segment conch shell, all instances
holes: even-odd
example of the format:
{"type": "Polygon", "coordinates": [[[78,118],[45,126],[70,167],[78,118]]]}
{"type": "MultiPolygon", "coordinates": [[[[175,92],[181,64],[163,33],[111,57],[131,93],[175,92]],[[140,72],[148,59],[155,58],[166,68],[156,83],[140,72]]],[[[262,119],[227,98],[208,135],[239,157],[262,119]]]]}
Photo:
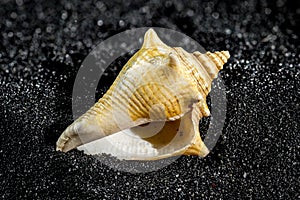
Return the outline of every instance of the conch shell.
{"type": "Polygon", "coordinates": [[[57,150],[66,152],[77,147],[84,150],[89,154],[110,153],[119,158],[130,160],[153,160],[178,155],[197,155],[203,157],[207,155],[209,151],[201,139],[199,131],[199,121],[202,117],[209,116],[210,112],[206,103],[206,97],[211,89],[212,80],[217,77],[219,71],[227,61],[230,56],[228,51],[224,51],[212,53],[208,52],[204,54],[198,52],[190,53],[179,47],[169,47],[161,41],[153,29],[149,29],[145,34],[142,47],[126,64],[110,88],[102,98],[84,114],[75,121],[62,133],[57,142],[57,150]]]}

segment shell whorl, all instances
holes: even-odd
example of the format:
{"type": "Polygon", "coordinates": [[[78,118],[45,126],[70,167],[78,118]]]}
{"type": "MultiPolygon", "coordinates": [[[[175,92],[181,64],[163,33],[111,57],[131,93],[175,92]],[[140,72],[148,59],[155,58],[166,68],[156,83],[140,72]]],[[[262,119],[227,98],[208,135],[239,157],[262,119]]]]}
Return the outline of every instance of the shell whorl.
{"type": "Polygon", "coordinates": [[[213,52],[215,53],[209,52],[209,51],[203,54],[197,51],[191,54],[187,52],[183,49],[179,47],[175,47],[174,49],[181,61],[183,66],[190,77],[193,77],[195,83],[197,84],[198,90],[205,98],[211,89],[211,84],[213,80],[218,76],[218,72],[222,69],[224,65],[230,57],[229,52],[227,51],[213,52]]]}
{"type": "Polygon", "coordinates": [[[227,61],[230,57],[230,55],[228,51],[224,51],[216,52],[212,53],[208,51],[208,52],[205,53],[214,63],[218,69],[219,70],[220,70],[224,67],[223,66],[227,61]]]}
{"type": "Polygon", "coordinates": [[[219,72],[223,67],[223,65],[227,62],[230,57],[230,55],[228,51],[213,52],[215,53],[209,52],[209,51],[203,54],[197,51],[192,54],[199,60],[199,62],[205,69],[212,79],[216,78],[218,74],[218,70],[219,72]]]}

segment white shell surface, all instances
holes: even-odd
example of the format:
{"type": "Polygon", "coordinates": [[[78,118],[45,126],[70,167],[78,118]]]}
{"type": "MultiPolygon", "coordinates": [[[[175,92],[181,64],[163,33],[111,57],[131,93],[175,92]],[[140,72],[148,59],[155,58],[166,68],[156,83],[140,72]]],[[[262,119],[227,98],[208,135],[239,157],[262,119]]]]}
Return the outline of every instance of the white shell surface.
{"type": "Polygon", "coordinates": [[[126,129],[111,135],[77,147],[79,150],[83,150],[86,154],[90,154],[92,155],[105,153],[110,154],[120,159],[133,160],[150,160],[157,159],[183,154],[187,148],[189,148],[195,137],[195,132],[199,132],[198,127],[199,117],[197,112],[190,111],[180,119],[174,121],[164,122],[166,121],[154,122],[142,127],[138,126],[130,129],[126,129]],[[169,134],[172,130],[171,136],[169,141],[158,148],[156,145],[146,140],[162,132],[160,131],[164,131],[169,134]]]}

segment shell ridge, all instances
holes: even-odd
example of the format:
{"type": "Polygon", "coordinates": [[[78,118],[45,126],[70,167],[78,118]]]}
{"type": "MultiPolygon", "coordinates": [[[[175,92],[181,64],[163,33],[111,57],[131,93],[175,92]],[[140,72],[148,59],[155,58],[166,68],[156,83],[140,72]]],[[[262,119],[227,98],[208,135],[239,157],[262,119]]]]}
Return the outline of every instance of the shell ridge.
{"type": "MultiPolygon", "coordinates": [[[[177,53],[177,54],[181,60],[185,65],[184,66],[186,70],[192,72],[193,68],[182,54],[182,50],[181,49],[183,48],[179,48],[177,47],[175,48],[174,48],[177,53]]],[[[201,80],[197,80],[195,76],[193,75],[192,74],[193,81],[197,87],[198,89],[201,94],[206,94],[206,88],[203,88],[202,86],[204,81],[201,77],[201,80]]]]}

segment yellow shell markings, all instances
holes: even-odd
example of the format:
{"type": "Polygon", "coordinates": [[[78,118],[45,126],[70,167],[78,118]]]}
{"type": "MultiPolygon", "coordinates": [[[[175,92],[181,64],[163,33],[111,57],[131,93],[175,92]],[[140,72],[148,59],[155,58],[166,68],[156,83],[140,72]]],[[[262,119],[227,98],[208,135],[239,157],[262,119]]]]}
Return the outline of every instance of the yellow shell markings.
{"type": "Polygon", "coordinates": [[[83,150],[88,154],[108,153],[121,159],[153,160],[178,155],[196,155],[204,157],[208,154],[208,150],[201,139],[199,131],[199,120],[204,116],[209,116],[209,110],[206,103],[206,96],[210,92],[212,80],[217,77],[218,72],[230,57],[228,51],[202,54],[198,52],[189,53],[179,47],[169,47],[160,40],[153,29],[149,29],[145,34],[143,46],[125,65],[112,85],[103,97],[91,108],[84,114],[72,123],[62,134],[57,142],[57,150],[66,152],[75,148],[83,150]]]}

